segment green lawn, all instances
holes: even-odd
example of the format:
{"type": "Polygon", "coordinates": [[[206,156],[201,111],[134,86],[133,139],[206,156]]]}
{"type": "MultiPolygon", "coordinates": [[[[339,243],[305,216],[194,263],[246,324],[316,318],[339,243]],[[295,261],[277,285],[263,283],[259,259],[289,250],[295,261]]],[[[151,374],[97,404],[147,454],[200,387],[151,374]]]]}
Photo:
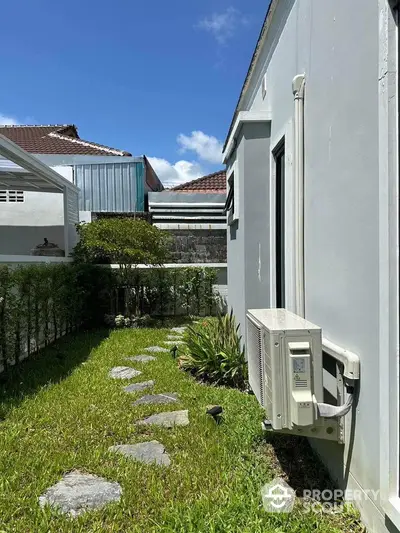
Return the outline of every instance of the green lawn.
{"type": "Polygon", "coordinates": [[[284,464],[292,483],[299,483],[298,476],[312,486],[317,481],[323,483],[325,474],[303,441],[263,436],[260,424],[263,414],[254,397],[235,390],[201,385],[181,371],[169,354],[156,354],[157,361],[145,364],[126,363],[124,356],[141,354],[146,346],[160,344],[170,332],[166,328],[106,332],[82,333],[63,339],[35,359],[25,362],[1,383],[0,408],[0,532],[42,533],[53,532],[108,532],[223,533],[312,532],[361,532],[354,512],[334,516],[296,511],[288,515],[268,515],[261,506],[260,487],[281,473],[280,463],[284,464]],[[72,519],[38,506],[38,497],[66,473],[75,468],[119,482],[124,494],[120,502],[72,519]],[[171,468],[144,465],[107,451],[112,444],[133,443],[155,439],[163,443],[172,460],[171,468]],[[129,395],[121,389],[127,383],[155,379],[154,392],[178,392],[180,400],[179,404],[132,406],[132,402],[144,393],[129,395]],[[135,425],[135,421],[151,413],[189,408],[190,426],[168,429],[135,425]],[[130,365],[143,371],[142,375],[131,381],[111,380],[107,374],[112,366],[130,365]],[[224,409],[224,421],[219,426],[205,413],[207,405],[220,404],[224,409]]]}

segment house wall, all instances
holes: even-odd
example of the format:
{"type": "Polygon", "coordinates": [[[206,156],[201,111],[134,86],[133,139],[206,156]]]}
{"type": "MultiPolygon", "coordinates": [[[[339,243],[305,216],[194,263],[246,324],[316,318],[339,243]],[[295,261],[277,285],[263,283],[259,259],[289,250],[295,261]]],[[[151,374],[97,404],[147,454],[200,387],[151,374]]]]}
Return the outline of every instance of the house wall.
{"type": "MultiPolygon", "coordinates": [[[[381,468],[380,458],[388,437],[376,429],[389,413],[380,404],[383,391],[379,387],[379,376],[383,358],[389,356],[380,349],[380,331],[384,325],[380,318],[380,309],[385,308],[380,291],[380,261],[386,261],[380,255],[379,225],[381,189],[379,184],[380,164],[380,116],[382,112],[380,96],[380,51],[379,33],[383,18],[377,1],[369,0],[327,0],[320,2],[309,0],[278,2],[267,38],[243,101],[240,110],[267,112],[270,118],[270,136],[262,140],[257,123],[244,125],[237,138],[237,148],[228,165],[236,161],[239,169],[240,216],[237,226],[228,228],[228,300],[239,320],[244,335],[245,309],[251,307],[274,307],[274,290],[268,290],[268,269],[274,262],[274,244],[269,232],[269,220],[274,207],[263,184],[263,176],[274,191],[274,168],[271,151],[284,135],[286,140],[286,252],[287,307],[293,309],[294,291],[292,174],[294,105],[291,84],[295,75],[304,73],[306,78],[305,109],[305,298],[306,318],[322,327],[324,337],[360,355],[362,372],[358,404],[355,413],[345,418],[346,442],[344,446],[315,440],[313,444],[339,485],[351,489],[382,490],[376,501],[366,494],[363,501],[356,502],[370,531],[382,532],[395,530],[384,513],[387,495],[386,485],[389,471],[381,468]],[[262,98],[261,81],[266,72],[267,96],[262,98]],[[261,280],[257,275],[261,264],[261,280]]],[[[270,274],[271,287],[275,286],[273,270],[270,274]]]]}
{"type": "MultiPolygon", "coordinates": [[[[45,237],[51,242],[55,243],[64,250],[64,220],[63,197],[61,193],[32,192],[24,191],[24,203],[2,203],[0,211],[0,254],[21,255],[29,255],[32,248],[39,244],[43,243],[45,237]]],[[[65,178],[72,182],[72,167],[58,166],[51,167],[65,178]]]]}
{"type": "Polygon", "coordinates": [[[207,193],[197,192],[163,191],[162,192],[149,192],[149,210],[152,217],[152,223],[161,229],[168,231],[172,237],[170,246],[171,256],[171,261],[175,263],[226,263],[227,257],[226,232],[226,216],[223,211],[227,194],[212,192],[207,193]]]}
{"type": "MultiPolygon", "coordinates": [[[[93,213],[131,213],[145,211],[144,190],[145,170],[143,158],[123,157],[106,157],[59,155],[38,155],[37,157],[57,172],[80,188],[79,199],[80,221],[90,221],[93,213]]],[[[64,234],[63,230],[64,218],[63,195],[59,194],[24,191],[24,203],[1,203],[0,218],[0,252],[4,254],[29,254],[32,248],[42,242],[45,236],[64,250],[64,234]]],[[[153,175],[153,181],[157,181],[157,177],[153,175]]]]}
{"type": "MultiPolygon", "coordinates": [[[[246,124],[242,129],[237,142],[236,156],[237,164],[234,171],[238,173],[238,188],[234,195],[239,197],[239,218],[228,226],[228,287],[232,287],[228,300],[229,306],[233,308],[238,322],[241,324],[243,339],[245,335],[244,327],[246,310],[250,308],[268,307],[270,298],[269,234],[270,230],[269,209],[269,175],[270,159],[269,148],[270,124],[258,124],[250,126],[246,124]]],[[[228,173],[235,159],[234,155],[229,166],[228,173]]]]}
{"type": "Polygon", "coordinates": [[[219,229],[215,230],[168,230],[172,238],[169,246],[170,254],[170,261],[173,263],[226,263],[227,259],[227,247],[226,230],[219,229]]]}
{"type": "Polygon", "coordinates": [[[144,212],[144,187],[145,171],[143,162],[125,162],[121,161],[117,163],[79,164],[74,165],[74,181],[76,186],[80,188],[79,199],[79,207],[80,211],[119,213],[144,212]]]}

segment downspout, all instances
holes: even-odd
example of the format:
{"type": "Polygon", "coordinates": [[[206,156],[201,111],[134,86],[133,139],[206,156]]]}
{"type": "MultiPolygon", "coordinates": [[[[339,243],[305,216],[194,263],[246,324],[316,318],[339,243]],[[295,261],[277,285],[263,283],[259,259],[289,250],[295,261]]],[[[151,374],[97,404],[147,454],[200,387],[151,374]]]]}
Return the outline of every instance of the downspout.
{"type": "Polygon", "coordinates": [[[304,104],[305,82],[305,76],[303,74],[295,76],[291,85],[294,97],[295,110],[294,121],[294,180],[295,202],[294,210],[295,262],[295,298],[296,314],[305,317],[305,286],[304,263],[304,104]]]}
{"type": "MultiPolygon", "coordinates": [[[[295,292],[296,314],[305,317],[305,283],[304,260],[304,155],[305,151],[304,136],[304,109],[305,75],[298,75],[293,79],[292,86],[295,106],[294,129],[294,180],[295,202],[295,281],[296,285],[295,292]]],[[[344,376],[351,380],[359,379],[359,360],[358,356],[339,347],[323,338],[323,347],[325,351],[345,365],[344,376]]],[[[325,418],[339,418],[344,416],[352,410],[354,399],[354,386],[347,386],[347,401],[342,405],[338,406],[322,403],[316,403],[318,415],[325,418]]]]}

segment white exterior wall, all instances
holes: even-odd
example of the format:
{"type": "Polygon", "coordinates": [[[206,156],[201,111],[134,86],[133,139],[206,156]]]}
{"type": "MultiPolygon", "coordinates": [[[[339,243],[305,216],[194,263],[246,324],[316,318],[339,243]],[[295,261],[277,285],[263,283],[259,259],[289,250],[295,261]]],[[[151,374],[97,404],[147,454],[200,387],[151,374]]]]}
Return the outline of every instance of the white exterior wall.
{"type": "MultiPolygon", "coordinates": [[[[398,402],[396,377],[389,392],[388,370],[397,375],[397,341],[388,342],[389,326],[397,328],[398,308],[392,307],[393,314],[389,316],[390,294],[396,287],[389,284],[389,245],[388,206],[390,202],[387,137],[397,146],[393,133],[395,121],[387,123],[391,111],[396,116],[396,94],[390,64],[391,47],[385,27],[391,16],[384,0],[323,0],[281,0],[277,6],[271,26],[240,110],[267,112],[271,120],[271,139],[265,139],[264,149],[269,151],[271,164],[264,171],[270,180],[258,180],[259,194],[273,186],[273,149],[284,134],[286,142],[286,307],[293,310],[294,292],[293,230],[293,129],[294,105],[291,84],[296,74],[305,74],[305,298],[306,318],[322,327],[324,336],[337,344],[358,354],[361,360],[361,375],[359,399],[354,418],[346,417],[346,446],[316,440],[313,444],[339,485],[351,489],[380,490],[377,501],[367,498],[357,504],[361,509],[363,519],[373,532],[395,531],[386,514],[389,496],[395,491],[398,480],[397,459],[399,438],[397,413],[398,402]],[[262,99],[261,82],[266,72],[267,96],[262,99]]],[[[247,308],[253,305],[247,285],[257,285],[256,264],[246,268],[249,245],[269,248],[271,290],[265,292],[265,307],[274,307],[274,246],[268,242],[271,229],[266,223],[265,233],[236,235],[234,241],[228,229],[228,280],[229,302],[235,307],[237,301],[244,301],[247,308]],[[242,275],[244,264],[246,281],[240,288],[230,281],[242,275]]],[[[243,139],[238,135],[238,148],[229,161],[230,166],[236,159],[245,176],[242,181],[246,189],[246,180],[254,181],[253,162],[246,159],[246,144],[242,147],[243,139]]],[[[246,212],[251,212],[252,200],[242,193],[240,215],[247,221],[246,212]]],[[[243,321],[244,309],[238,308],[237,313],[243,321]]],[[[399,515],[388,513],[395,522],[399,515]]],[[[272,202],[265,207],[271,212],[272,202]]]]}
{"type": "MultiPolygon", "coordinates": [[[[0,254],[29,255],[32,248],[42,243],[45,236],[51,242],[55,242],[60,248],[64,250],[64,218],[63,193],[30,192],[24,191],[24,203],[0,203],[0,254]]],[[[73,183],[73,166],[54,166],[50,167],[69,181],[73,183]]]]}

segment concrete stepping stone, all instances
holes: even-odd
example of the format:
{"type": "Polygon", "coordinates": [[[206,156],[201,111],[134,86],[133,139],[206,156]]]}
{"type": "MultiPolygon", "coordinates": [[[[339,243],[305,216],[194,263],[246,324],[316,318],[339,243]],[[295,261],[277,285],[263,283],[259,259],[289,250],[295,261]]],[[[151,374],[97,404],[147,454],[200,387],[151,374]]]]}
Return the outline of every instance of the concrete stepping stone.
{"type": "Polygon", "coordinates": [[[161,352],[168,352],[168,349],[158,346],[151,346],[144,349],[146,350],[154,353],[161,352]]]}
{"type": "Polygon", "coordinates": [[[123,366],[119,366],[111,369],[109,373],[109,376],[114,379],[130,379],[139,376],[142,372],[130,367],[123,366]]]}
{"type": "Polygon", "coordinates": [[[174,328],[170,328],[170,330],[176,333],[181,334],[185,333],[186,329],[186,327],[172,327],[174,328]]]}
{"type": "Polygon", "coordinates": [[[133,405],[150,404],[165,404],[177,402],[178,398],[177,393],[161,393],[163,394],[145,395],[134,402],[133,405]]]}
{"type": "Polygon", "coordinates": [[[79,515],[90,509],[100,509],[110,502],[116,502],[120,500],[122,493],[122,487],[116,482],[110,482],[103,478],[76,470],[68,473],[57,483],[46,491],[43,495],[39,497],[39,504],[42,508],[46,505],[57,508],[63,513],[74,517],[79,515]]]}
{"type": "Polygon", "coordinates": [[[137,424],[142,425],[155,425],[168,428],[172,428],[175,426],[185,426],[189,425],[188,410],[183,410],[179,411],[166,412],[152,415],[142,420],[137,422],[137,424]]]}
{"type": "Polygon", "coordinates": [[[133,362],[137,362],[144,363],[156,360],[156,357],[149,355],[137,355],[139,356],[130,357],[126,357],[126,360],[128,360],[133,362]]]}
{"type": "Polygon", "coordinates": [[[166,452],[164,446],[157,440],[152,441],[144,442],[132,445],[127,444],[123,445],[117,445],[109,447],[109,451],[119,453],[125,456],[146,464],[154,464],[168,466],[172,463],[169,456],[166,452]]]}
{"type": "Polygon", "coordinates": [[[180,341],[182,340],[182,336],[171,335],[167,335],[167,339],[173,341],[180,341]]]}
{"type": "Polygon", "coordinates": [[[185,344],[185,342],[181,340],[177,340],[173,341],[171,340],[167,340],[162,343],[173,346],[174,345],[180,345],[185,344]]]}
{"type": "Polygon", "coordinates": [[[148,388],[152,388],[154,386],[154,382],[153,380],[149,380],[149,381],[131,384],[127,386],[124,387],[124,391],[128,393],[139,392],[137,391],[142,391],[148,388]]]}

